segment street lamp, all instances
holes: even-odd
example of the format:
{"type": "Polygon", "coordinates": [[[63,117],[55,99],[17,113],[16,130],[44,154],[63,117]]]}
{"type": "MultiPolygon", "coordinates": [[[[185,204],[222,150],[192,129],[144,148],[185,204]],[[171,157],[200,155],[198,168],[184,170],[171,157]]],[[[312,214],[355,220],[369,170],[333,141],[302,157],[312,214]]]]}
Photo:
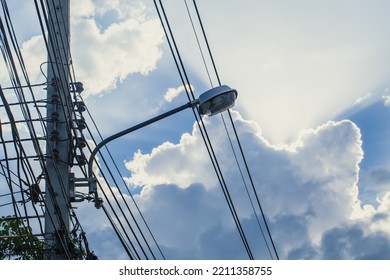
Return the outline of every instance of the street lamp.
{"type": "Polygon", "coordinates": [[[223,85],[216,87],[209,90],[200,95],[199,98],[148,120],[124,130],[117,133],[103,140],[97,145],[91,153],[88,163],[88,178],[89,192],[95,194],[95,206],[100,209],[102,201],[97,195],[96,180],[93,176],[92,170],[94,158],[99,150],[108,143],[120,137],[144,127],[188,108],[193,108],[198,106],[199,114],[211,116],[218,114],[234,106],[238,94],[236,90],[226,85],[223,85]]]}

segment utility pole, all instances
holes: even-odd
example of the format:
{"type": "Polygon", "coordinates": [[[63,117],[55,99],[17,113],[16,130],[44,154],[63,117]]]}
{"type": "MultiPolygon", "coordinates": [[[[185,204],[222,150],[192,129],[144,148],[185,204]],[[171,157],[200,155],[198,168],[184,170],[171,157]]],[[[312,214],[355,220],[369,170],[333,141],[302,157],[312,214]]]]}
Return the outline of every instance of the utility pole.
{"type": "Polygon", "coordinates": [[[71,165],[71,143],[72,139],[70,129],[71,117],[69,113],[72,105],[71,97],[69,89],[69,36],[69,0],[46,0],[48,27],[48,58],[47,77],[48,81],[47,92],[47,116],[46,165],[47,175],[46,173],[45,212],[45,259],[69,259],[69,232],[70,210],[69,185],[69,177],[71,165]]]}

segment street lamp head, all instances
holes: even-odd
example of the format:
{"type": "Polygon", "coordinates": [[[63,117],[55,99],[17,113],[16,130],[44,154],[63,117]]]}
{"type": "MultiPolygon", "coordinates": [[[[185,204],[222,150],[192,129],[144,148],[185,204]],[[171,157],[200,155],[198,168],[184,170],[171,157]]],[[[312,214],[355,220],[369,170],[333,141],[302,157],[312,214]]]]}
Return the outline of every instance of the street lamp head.
{"type": "Polygon", "coordinates": [[[215,115],[224,111],[234,106],[238,94],[235,89],[233,89],[226,85],[222,85],[211,89],[205,92],[199,96],[199,110],[200,114],[210,116],[215,115]]]}

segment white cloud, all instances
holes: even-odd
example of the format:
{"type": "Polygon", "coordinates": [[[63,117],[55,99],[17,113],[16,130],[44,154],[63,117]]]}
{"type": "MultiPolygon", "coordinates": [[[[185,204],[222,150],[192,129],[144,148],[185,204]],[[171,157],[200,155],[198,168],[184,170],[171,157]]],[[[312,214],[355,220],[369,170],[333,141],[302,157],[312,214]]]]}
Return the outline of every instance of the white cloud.
{"type": "Polygon", "coordinates": [[[367,93],[363,96],[357,98],[355,102],[355,104],[361,104],[365,102],[371,97],[372,97],[372,93],[370,92],[367,93]]]}
{"type": "MultiPolygon", "coordinates": [[[[71,5],[71,51],[77,79],[84,83],[84,95],[99,94],[114,89],[119,82],[123,82],[125,78],[132,74],[138,73],[145,75],[156,69],[156,64],[163,54],[160,45],[163,41],[163,33],[158,19],[149,15],[147,9],[139,4],[121,3],[114,7],[106,5],[98,9],[92,1],[77,1],[71,5]],[[105,29],[99,25],[99,16],[110,13],[114,9],[127,13],[120,21],[109,22],[105,29]]],[[[42,82],[43,76],[38,66],[47,61],[46,49],[41,35],[38,35],[23,43],[22,48],[27,67],[33,82],[42,82]]],[[[46,72],[46,66],[42,69],[46,72]]]]}
{"type": "Polygon", "coordinates": [[[171,102],[180,95],[180,94],[190,90],[194,90],[194,88],[192,85],[188,85],[184,86],[183,85],[176,88],[168,88],[168,89],[164,96],[165,101],[170,102],[171,102]]]}
{"type": "Polygon", "coordinates": [[[139,150],[134,156],[134,160],[126,162],[126,168],[133,173],[131,177],[126,179],[128,183],[135,187],[140,185],[145,186],[151,186],[161,184],[176,184],[183,189],[197,182],[201,183],[208,188],[215,185],[216,181],[214,177],[209,172],[212,167],[202,145],[200,145],[201,137],[198,132],[194,132],[194,135],[187,134],[183,134],[179,144],[174,144],[166,142],[157,147],[152,150],[151,154],[142,154],[139,150]],[[182,158],[186,158],[185,162],[182,158]]]}
{"type": "Polygon", "coordinates": [[[23,56],[26,66],[26,68],[29,74],[29,78],[31,79],[32,83],[40,83],[45,82],[46,71],[47,67],[47,53],[42,35],[38,35],[33,37],[29,40],[23,43],[21,48],[23,56]],[[42,74],[41,69],[43,72],[42,74]]]}
{"type": "Polygon", "coordinates": [[[390,96],[384,96],[381,98],[383,98],[385,106],[390,106],[390,96]]]}
{"type": "Polygon", "coordinates": [[[72,19],[72,21],[75,20],[82,18],[86,18],[93,17],[96,13],[96,8],[92,0],[85,0],[83,1],[76,1],[71,3],[70,10],[70,15],[72,19]]]}
{"type": "MultiPolygon", "coordinates": [[[[72,29],[72,52],[75,64],[75,69],[79,79],[84,83],[87,93],[94,94],[114,89],[118,82],[122,82],[128,76],[135,73],[140,73],[145,76],[155,69],[157,61],[161,58],[162,52],[159,46],[162,42],[163,36],[159,21],[155,18],[147,17],[146,12],[142,7],[125,4],[126,10],[134,8],[137,12],[131,13],[121,21],[112,23],[105,29],[101,28],[95,17],[86,18],[81,16],[73,20],[72,29]]],[[[85,14],[90,15],[92,12],[89,5],[85,14]]]]}
{"type": "MultiPolygon", "coordinates": [[[[385,193],[377,207],[372,205],[363,205],[359,199],[359,164],[363,157],[361,137],[358,127],[349,121],[329,122],[314,129],[303,132],[297,142],[287,149],[272,147],[261,137],[261,133],[255,124],[244,120],[238,113],[232,112],[264,210],[270,222],[271,231],[282,258],[356,258],[388,256],[379,247],[367,248],[363,245],[349,247],[349,251],[334,251],[338,248],[329,246],[329,240],[340,242],[349,235],[357,240],[365,240],[370,244],[378,237],[377,241],[389,245],[389,231],[386,227],[388,217],[381,218],[388,210],[389,192],[385,193]]],[[[134,159],[125,164],[132,174],[127,183],[145,186],[137,199],[148,221],[152,224],[159,242],[170,253],[172,258],[246,258],[237,235],[205,150],[198,148],[204,146],[197,127],[195,125],[192,134],[185,134],[178,144],[165,143],[157,147],[149,154],[136,153],[134,159]],[[235,242],[229,242],[231,248],[222,250],[228,237],[235,242]],[[227,250],[231,256],[221,255],[227,250]]],[[[256,222],[242,183],[234,165],[228,142],[224,136],[224,129],[218,118],[205,118],[206,124],[227,183],[242,221],[246,228],[257,258],[268,258],[263,247],[256,245],[262,242],[254,229],[256,222]]]]}
{"type": "MultiPolygon", "coordinates": [[[[362,145],[359,129],[350,121],[330,122],[317,126],[347,108],[364,95],[385,84],[389,70],[388,59],[389,39],[381,33],[386,22],[387,2],[374,1],[366,6],[347,1],[343,4],[326,1],[311,4],[307,3],[282,5],[254,1],[245,6],[232,1],[225,3],[223,10],[212,8],[220,3],[204,2],[199,4],[221,79],[239,90],[238,105],[263,128],[262,132],[256,123],[243,119],[237,112],[233,114],[257,189],[278,248],[283,258],[389,258],[389,225],[390,196],[388,188],[388,169],[384,168],[378,173],[365,174],[362,181],[359,166],[363,156],[362,145]],[[372,187],[372,192],[364,192],[366,205],[360,199],[362,182],[372,187]],[[226,21],[221,17],[238,16],[240,20],[226,21]],[[316,127],[297,134],[302,127],[316,127]],[[269,143],[281,143],[285,145],[274,146],[269,143]]],[[[132,187],[143,186],[142,191],[136,198],[163,249],[169,258],[246,258],[197,127],[191,133],[183,134],[178,144],[166,142],[153,149],[150,154],[136,153],[133,160],[125,163],[132,176],[125,179],[132,187]]],[[[141,3],[130,4],[122,0],[109,1],[81,1],[73,3],[72,22],[72,51],[78,79],[85,84],[85,94],[97,94],[114,89],[118,84],[134,73],[148,74],[155,69],[162,54],[161,45],[164,36],[159,23],[141,3]]],[[[232,156],[223,126],[218,118],[205,118],[218,159],[257,258],[268,257],[258,234],[255,220],[232,156]]],[[[28,69],[35,80],[41,82],[40,64],[47,60],[42,37],[36,35],[22,45],[28,69]]],[[[198,78],[204,70],[193,48],[196,44],[189,39],[188,30],[176,33],[178,27],[183,25],[173,24],[175,34],[183,57],[198,78]]],[[[80,211],[93,235],[109,228],[107,221],[93,213],[80,211]]],[[[178,87],[167,92],[164,98],[169,103],[185,89],[178,87]]],[[[122,110],[105,102],[106,107],[116,108],[114,114],[123,115],[122,110]]],[[[141,95],[138,100],[130,99],[139,107],[139,103],[148,99],[141,95]]],[[[103,251],[108,249],[112,241],[105,239],[103,251]]],[[[389,104],[389,96],[383,96],[385,103],[389,104]]],[[[185,14],[177,10],[181,18],[185,14]]],[[[132,112],[137,119],[139,114],[132,112]]]]}
{"type": "Polygon", "coordinates": [[[376,167],[372,167],[367,170],[362,170],[359,175],[359,183],[360,189],[359,196],[362,201],[369,203],[373,205],[377,205],[389,190],[390,180],[390,166],[378,166],[376,167]]]}
{"type": "MultiPolygon", "coordinates": [[[[390,7],[387,1],[359,2],[349,0],[342,3],[338,1],[304,1],[297,3],[258,1],[249,1],[244,5],[234,1],[226,2],[222,8],[215,1],[200,1],[198,5],[218,70],[221,81],[234,87],[239,91],[238,104],[249,118],[254,120],[262,127],[264,134],[272,143],[279,144],[289,143],[295,140],[299,131],[306,128],[314,127],[340,114],[351,107],[358,98],[384,85],[388,86],[388,75],[390,68],[385,62],[389,55],[390,42],[382,27],[390,22],[385,12],[390,7]]],[[[191,27],[184,24],[172,26],[176,35],[176,42],[181,47],[182,55],[196,70],[196,75],[203,77],[205,84],[209,83],[199,53],[195,48],[196,44],[191,38],[191,27]]],[[[178,6],[169,6],[170,1],[166,1],[172,22],[187,21],[178,6]]]]}

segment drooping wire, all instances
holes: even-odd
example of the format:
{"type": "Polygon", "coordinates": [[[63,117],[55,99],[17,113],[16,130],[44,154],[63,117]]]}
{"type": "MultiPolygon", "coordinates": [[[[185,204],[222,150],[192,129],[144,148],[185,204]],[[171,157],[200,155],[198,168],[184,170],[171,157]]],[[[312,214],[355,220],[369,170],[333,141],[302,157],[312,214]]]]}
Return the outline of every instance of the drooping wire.
{"type": "MultiPolygon", "coordinates": [[[[236,151],[235,151],[231,137],[229,133],[225,119],[221,113],[221,118],[226,132],[228,137],[229,143],[239,170],[240,175],[245,187],[246,192],[248,196],[251,206],[255,215],[256,220],[259,227],[262,235],[265,241],[266,241],[264,232],[255,209],[254,204],[250,195],[242,169],[239,163],[236,151]]],[[[197,42],[198,48],[200,52],[205,70],[207,74],[211,87],[213,87],[213,83],[211,77],[206,61],[204,53],[200,43],[199,37],[197,31],[196,31],[194,22],[192,18],[190,10],[188,5],[187,0],[183,1],[185,2],[187,13],[190,20],[193,31],[195,37],[197,42]]],[[[272,255],[270,251],[270,249],[267,242],[265,242],[268,251],[272,258],[272,255]]],[[[218,73],[216,73],[218,79],[218,73]]],[[[220,81],[218,85],[221,85],[220,81]]]]}
{"type": "MultiPolygon", "coordinates": [[[[250,259],[253,259],[253,255],[245,234],[242,227],[241,223],[231,197],[230,193],[228,189],[222,172],[213,148],[202,118],[197,110],[193,109],[194,115],[202,136],[204,142],[218,179],[225,198],[242,241],[250,259]]],[[[190,83],[175,40],[168,18],[165,12],[164,6],[161,1],[159,1],[160,7],[158,7],[156,0],[154,0],[154,3],[163,28],[178,71],[184,87],[186,90],[187,96],[190,101],[195,99],[193,92],[191,88],[185,86],[190,84],[190,83]],[[192,94],[190,95],[188,91],[192,94]]]]}
{"type": "MultiPolygon", "coordinates": [[[[228,113],[231,124],[232,125],[236,140],[239,147],[242,158],[249,178],[251,183],[252,189],[255,195],[258,206],[262,216],[262,218],[266,227],[267,232],[273,248],[276,258],[279,259],[275,244],[273,240],[271,232],[265,215],[261,205],[259,197],[257,193],[251,173],[242,146],[240,139],[238,135],[236,127],[231,114],[230,110],[228,110],[228,113]]],[[[193,0],[193,2],[198,19],[207,48],[217,80],[219,85],[221,85],[221,81],[218,73],[216,65],[209,43],[205,30],[196,1],[197,0],[193,0]]],[[[271,258],[273,258],[273,256],[270,252],[271,258]]],[[[265,239],[267,245],[267,249],[268,247],[267,241],[265,239]]],[[[237,162],[238,165],[238,159],[237,162]]]]}
{"type": "MultiPolygon", "coordinates": [[[[8,43],[5,28],[1,20],[0,19],[1,29],[1,51],[9,73],[12,82],[16,85],[20,85],[20,81],[18,77],[15,64],[13,60],[13,56],[8,43]]],[[[21,178],[20,174],[21,170],[26,174],[30,173],[31,175],[32,169],[28,166],[24,165],[29,162],[19,157],[20,153],[18,151],[19,149],[21,153],[25,153],[16,129],[12,127],[11,131],[13,132],[15,151],[18,156],[18,160],[17,169],[19,181],[21,182],[21,178]],[[24,168],[29,168],[29,172],[24,168]]],[[[11,39],[12,45],[17,49],[15,42],[10,24],[11,24],[6,3],[2,0],[2,6],[11,39]]],[[[2,100],[4,105],[7,112],[8,117],[12,120],[14,120],[12,114],[1,89],[2,100]]],[[[35,131],[32,126],[31,123],[27,123],[30,135],[35,136],[35,131]]],[[[22,109],[24,116],[30,116],[29,111],[23,108],[22,109]]],[[[27,211],[25,204],[23,204],[25,213],[25,216],[28,216],[27,211]]],[[[16,56],[20,62],[21,62],[20,56],[16,56]]],[[[37,148],[36,143],[34,143],[34,147],[37,148]]],[[[27,222],[29,226],[29,221],[27,218],[27,222]]],[[[21,97],[21,96],[17,94],[17,97],[21,97]]],[[[24,194],[22,191],[22,198],[24,194]]],[[[3,143],[3,144],[5,148],[5,143],[3,143]]],[[[21,188],[22,184],[19,184],[21,188]]],[[[36,210],[35,206],[34,208],[35,212],[36,210]]],[[[12,192],[12,186],[11,189],[12,192]]]]}
{"type": "Polygon", "coordinates": [[[239,162],[237,154],[234,148],[234,146],[229,132],[227,126],[225,119],[221,113],[221,116],[222,120],[229,142],[232,151],[239,170],[240,176],[242,180],[249,200],[251,205],[251,207],[255,215],[254,215],[258,226],[259,226],[263,239],[264,239],[267,250],[271,257],[272,259],[273,257],[271,251],[266,238],[265,235],[263,228],[261,225],[259,218],[256,212],[255,207],[248,188],[246,181],[244,177],[243,171],[239,162]]]}
{"type": "MultiPolygon", "coordinates": [[[[25,200],[17,201],[15,197],[15,192],[13,186],[15,182],[12,180],[12,176],[11,171],[8,160],[6,162],[6,168],[2,163],[1,166],[3,173],[9,175],[5,177],[9,188],[12,201],[11,203],[12,207],[13,205],[14,215],[18,222],[23,216],[27,216],[27,210],[24,203],[23,203],[25,215],[22,215],[20,210],[17,204],[25,200]]],[[[0,133],[0,139],[3,144],[3,149],[6,160],[8,155],[6,144],[4,144],[4,140],[3,133],[0,133]]],[[[34,250],[31,245],[30,242],[26,241],[26,237],[22,237],[32,253],[34,253],[34,250]]],[[[29,219],[27,219],[28,224],[27,228],[22,222],[22,226],[32,235],[29,224],[29,219]]],[[[3,92],[0,86],[0,96],[4,104],[6,101],[3,92]]],[[[16,178],[20,179],[19,180],[18,185],[21,187],[22,183],[22,179],[19,173],[16,178]]],[[[14,126],[12,129],[14,136],[17,136],[17,131],[14,126]]],[[[21,235],[20,229],[18,225],[17,229],[21,235]]],[[[23,193],[22,187],[20,192],[23,196],[24,191],[23,193]]],[[[15,137],[15,148],[16,146],[17,140],[15,137]]],[[[36,239],[30,240],[35,243],[36,239]]],[[[41,248],[38,245],[37,248],[41,248]]],[[[11,113],[8,111],[9,115],[11,113]]],[[[19,167],[17,171],[19,172],[19,167]]],[[[2,205],[5,206],[6,204],[2,205]]],[[[12,114],[11,116],[12,120],[12,114]]]]}
{"type": "Polygon", "coordinates": [[[199,37],[196,31],[194,22],[192,17],[190,11],[187,1],[187,0],[184,1],[186,7],[187,13],[188,16],[195,36],[198,47],[198,50],[199,48],[203,63],[204,67],[205,65],[205,70],[207,74],[208,79],[211,86],[212,87],[213,87],[213,83],[211,77],[209,69],[208,69],[206,61],[205,56],[201,47],[199,37]]]}
{"type": "MultiPolygon", "coordinates": [[[[47,16],[44,8],[41,8],[43,16],[42,18],[40,17],[41,26],[43,25],[42,22],[45,21],[47,26],[48,22],[48,20],[46,20],[47,16]],[[41,19],[43,18],[44,20],[41,19]]],[[[52,40],[51,43],[54,47],[54,45],[58,46],[59,44],[63,46],[61,47],[64,48],[66,47],[66,43],[62,41],[62,42],[55,41],[53,44],[52,40]]],[[[54,16],[58,19],[59,17],[63,17],[63,14],[59,15],[55,13],[54,16]]],[[[45,37],[46,46],[48,45],[47,42],[52,39],[50,38],[46,39],[45,37]]],[[[53,65],[53,63],[51,63],[52,67],[58,67],[58,62],[57,65],[53,65]]],[[[71,59],[70,53],[69,55],[67,61],[71,61],[70,57],[71,59]]],[[[128,222],[126,215],[123,215],[125,220],[128,222]]],[[[118,201],[116,201],[117,204],[120,208],[120,205],[118,201]]],[[[119,217],[117,215],[117,220],[120,221],[119,217]]],[[[43,6],[42,1],[41,2],[41,6],[43,6]]],[[[114,208],[111,209],[115,212],[114,208]]],[[[37,7],[37,1],[35,1],[37,7]]],[[[137,237],[135,234],[134,236],[137,238],[137,237]]],[[[69,76],[72,78],[72,75],[69,76]]],[[[70,107],[69,105],[68,109],[70,107]]],[[[37,9],[38,11],[38,6],[37,9]]],[[[60,30],[61,32],[61,27],[60,30]]],[[[64,22],[63,20],[62,22],[64,22]]],[[[50,62],[50,59],[49,60],[50,62]]],[[[62,65],[63,67],[63,64],[62,65]]],[[[115,199],[115,196],[114,197],[115,199]]],[[[106,212],[107,214],[107,211],[106,212]]],[[[129,239],[130,241],[130,238],[129,239]]]]}
{"type": "Polygon", "coordinates": [[[106,208],[103,204],[102,208],[106,215],[109,220],[109,221],[111,225],[114,229],[117,234],[118,234],[120,238],[119,239],[123,247],[130,258],[132,260],[136,259],[135,258],[133,254],[124,241],[124,239],[117,227],[116,223],[112,220],[111,216],[106,209],[106,208]]]}
{"type": "MultiPolygon", "coordinates": [[[[151,230],[151,229],[139,208],[138,205],[133,196],[125,181],[123,176],[108,147],[106,146],[105,148],[113,164],[116,171],[119,175],[122,180],[122,182],[131,198],[134,205],[136,209],[142,220],[142,221],[158,250],[163,259],[166,259],[154,235],[151,230]]],[[[140,232],[144,241],[147,245],[150,252],[155,260],[156,258],[147,241],[145,236],[142,231],[127,202],[123,195],[123,193],[118,186],[118,191],[125,204],[127,209],[130,213],[135,223],[137,228],[140,232]]],[[[102,135],[94,119],[91,114],[87,106],[86,111],[91,121],[101,140],[103,140],[102,135]]],[[[102,158],[103,162],[109,170],[108,165],[104,158],[103,154],[100,154],[100,158],[102,158]]],[[[88,131],[92,138],[92,139],[96,145],[96,142],[88,126],[88,131]]],[[[109,171],[113,179],[115,178],[110,171],[109,171]]],[[[81,100],[83,100],[81,96],[81,100]]],[[[114,179],[114,183],[116,184],[114,179]]]]}
{"type": "MultiPolygon", "coordinates": [[[[41,164],[41,167],[45,174],[47,174],[44,164],[45,160],[45,156],[40,149],[38,141],[41,137],[37,137],[35,129],[29,109],[26,105],[33,103],[37,109],[37,114],[40,115],[43,134],[45,133],[45,120],[40,113],[28,79],[27,73],[20,50],[18,43],[17,45],[16,37],[13,30],[12,24],[5,1],[2,1],[3,10],[6,15],[7,25],[9,31],[12,44],[15,50],[16,56],[19,61],[20,67],[27,82],[27,86],[23,86],[21,84],[16,69],[15,64],[12,60],[12,55],[4,55],[6,50],[8,53],[9,48],[7,44],[2,50],[3,56],[6,62],[9,66],[8,69],[12,83],[14,84],[13,89],[16,91],[24,118],[30,133],[30,140],[33,144],[36,150],[37,156],[35,156],[41,164]],[[29,87],[33,101],[26,101],[24,94],[21,89],[25,87],[29,87]]],[[[33,173],[29,163],[27,160],[31,156],[26,156],[20,138],[14,143],[20,143],[18,149],[20,149],[22,153],[18,153],[18,150],[16,149],[17,154],[16,158],[18,162],[17,167],[18,177],[21,181],[21,173],[26,174],[27,185],[31,184],[30,180],[36,180],[36,177],[33,173]]],[[[55,197],[54,193],[49,187],[47,194],[55,197]]],[[[46,175],[46,179],[48,182],[50,187],[50,178],[46,175]]],[[[14,123],[10,122],[11,126],[18,122],[15,119],[14,123]]],[[[64,250],[67,251],[65,244],[62,244],[64,250]]],[[[53,217],[48,213],[51,221],[53,221],[53,217]]],[[[67,256],[71,257],[69,253],[66,251],[67,256]]],[[[24,203],[25,212],[27,211],[24,203]]],[[[24,197],[22,201],[26,201],[24,197]]],[[[62,238],[58,238],[61,242],[62,238]]],[[[56,204],[55,199],[53,199],[55,204],[56,204]]],[[[24,194],[22,191],[22,198],[24,194]]],[[[19,184],[21,187],[22,183],[19,184]]],[[[7,157],[9,161],[9,157],[7,157]]]]}
{"type": "MultiPolygon", "coordinates": [[[[157,242],[139,208],[127,186],[119,169],[116,163],[113,159],[111,154],[108,148],[106,148],[109,155],[124,184],[127,189],[140,216],[147,229],[159,251],[163,258],[165,258],[157,242]]],[[[128,203],[124,197],[122,192],[119,186],[117,189],[123,202],[138,230],[140,234],[150,253],[155,260],[156,258],[146,238],[129,206],[128,203]]],[[[130,224],[126,214],[125,214],[123,209],[117,198],[110,187],[110,192],[120,211],[131,231],[139,246],[147,260],[148,258],[133,228],[130,224]]],[[[116,181],[111,170],[102,154],[101,153],[101,158],[106,166],[109,174],[113,180],[116,186],[116,181]]],[[[84,106],[97,131],[102,140],[102,137],[97,127],[97,126],[90,113],[87,106],[84,106]]],[[[65,22],[63,13],[59,15],[56,14],[57,20],[60,16],[60,22],[65,22]]],[[[70,76],[72,79],[72,73],[75,80],[75,76],[73,64],[71,62],[71,70],[70,76]]],[[[96,143],[88,126],[87,127],[88,131],[94,142],[96,145],[96,143]]],[[[83,102],[84,101],[80,94],[77,98],[83,102]]],[[[71,53],[69,51],[69,61],[72,61],[71,53]]],[[[63,46],[69,42],[62,42],[63,46]]],[[[107,186],[109,182],[106,180],[107,186]]],[[[105,213],[109,213],[106,210],[105,213]]],[[[103,191],[103,188],[100,189],[103,191]]]]}
{"type": "MultiPolygon", "coordinates": [[[[272,259],[272,254],[269,247],[268,243],[266,239],[264,231],[260,223],[259,218],[257,214],[250,194],[248,188],[243,172],[238,160],[237,154],[234,148],[232,140],[223,114],[220,114],[229,142],[232,151],[243,183],[249,200],[253,211],[255,213],[255,217],[268,251],[272,259]]],[[[204,53],[200,43],[199,37],[195,27],[187,1],[185,0],[186,10],[191,23],[192,29],[197,42],[198,48],[200,52],[205,70],[208,76],[211,87],[213,87],[213,83],[211,77],[206,61],[204,53]]],[[[215,74],[218,80],[218,84],[221,85],[219,78],[218,72],[215,70],[215,74]]],[[[206,42],[209,49],[210,50],[208,42],[207,37],[205,37],[206,42]]],[[[212,56],[211,59],[213,61],[214,69],[216,70],[215,64],[212,56]]]]}

